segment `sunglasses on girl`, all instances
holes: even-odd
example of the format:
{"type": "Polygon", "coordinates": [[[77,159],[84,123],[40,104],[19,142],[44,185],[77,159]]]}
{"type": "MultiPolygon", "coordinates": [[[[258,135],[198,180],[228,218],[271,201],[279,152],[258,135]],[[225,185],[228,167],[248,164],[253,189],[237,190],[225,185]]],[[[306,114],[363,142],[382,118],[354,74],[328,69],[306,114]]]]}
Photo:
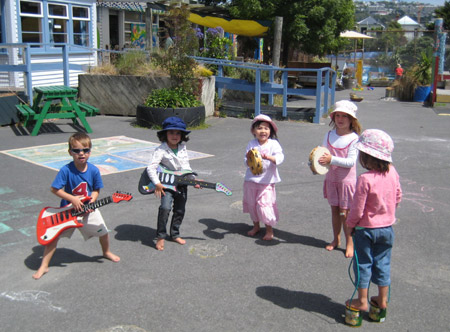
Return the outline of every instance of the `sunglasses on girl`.
{"type": "Polygon", "coordinates": [[[86,154],[90,152],[92,150],[89,148],[86,148],[82,149],[71,149],[72,152],[76,154],[80,154],[82,152],[86,154]]]}

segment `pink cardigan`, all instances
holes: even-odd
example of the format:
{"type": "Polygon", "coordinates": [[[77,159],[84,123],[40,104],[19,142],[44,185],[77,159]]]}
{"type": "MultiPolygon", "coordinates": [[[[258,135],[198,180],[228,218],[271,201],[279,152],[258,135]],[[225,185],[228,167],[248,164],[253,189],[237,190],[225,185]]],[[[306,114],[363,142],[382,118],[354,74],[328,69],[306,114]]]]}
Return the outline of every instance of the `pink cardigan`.
{"type": "Polygon", "coordinates": [[[349,214],[346,221],[348,226],[351,228],[358,226],[366,228],[375,228],[388,227],[395,223],[395,212],[397,204],[401,201],[402,192],[399,180],[399,175],[392,164],[388,172],[384,174],[376,171],[369,171],[360,175],[357,180],[356,188],[349,214]]]}

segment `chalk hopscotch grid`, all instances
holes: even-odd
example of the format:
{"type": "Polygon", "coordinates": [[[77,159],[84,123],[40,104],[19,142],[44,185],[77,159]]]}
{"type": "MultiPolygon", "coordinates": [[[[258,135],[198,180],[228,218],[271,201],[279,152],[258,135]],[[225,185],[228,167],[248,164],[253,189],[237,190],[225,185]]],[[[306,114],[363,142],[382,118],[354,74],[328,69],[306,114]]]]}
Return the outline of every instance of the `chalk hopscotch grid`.
{"type": "MultiPolygon", "coordinates": [[[[99,168],[102,175],[106,175],[116,173],[142,168],[148,165],[154,151],[160,144],[128,137],[124,136],[114,136],[111,137],[92,139],[92,150],[89,162],[95,165],[99,168]]],[[[68,152],[68,147],[67,142],[61,143],[0,151],[2,153],[21,160],[57,171],[63,166],[72,160],[68,152]]],[[[211,157],[214,155],[188,150],[189,160],[211,157]]]]}

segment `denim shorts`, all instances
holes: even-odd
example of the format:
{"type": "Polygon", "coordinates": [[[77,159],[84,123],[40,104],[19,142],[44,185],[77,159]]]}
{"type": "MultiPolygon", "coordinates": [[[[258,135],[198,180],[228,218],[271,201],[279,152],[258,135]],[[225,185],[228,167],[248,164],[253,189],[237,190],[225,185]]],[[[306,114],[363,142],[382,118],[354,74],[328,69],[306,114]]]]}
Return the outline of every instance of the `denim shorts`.
{"type": "Polygon", "coordinates": [[[354,268],[355,276],[358,276],[359,271],[359,284],[358,288],[369,288],[370,281],[379,286],[389,286],[391,282],[390,277],[390,269],[391,253],[394,240],[394,232],[392,226],[389,227],[377,228],[370,229],[370,228],[357,229],[353,237],[357,260],[358,264],[354,264],[354,268]]]}

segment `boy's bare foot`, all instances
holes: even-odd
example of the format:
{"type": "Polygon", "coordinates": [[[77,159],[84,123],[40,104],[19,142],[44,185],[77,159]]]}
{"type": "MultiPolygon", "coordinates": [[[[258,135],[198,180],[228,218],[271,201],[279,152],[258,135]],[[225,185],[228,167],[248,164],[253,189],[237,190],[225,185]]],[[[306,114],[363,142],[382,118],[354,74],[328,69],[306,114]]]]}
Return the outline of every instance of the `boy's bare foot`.
{"type": "Polygon", "coordinates": [[[114,262],[118,262],[120,261],[120,257],[116,255],[109,251],[103,254],[104,257],[114,262]]]}
{"type": "Polygon", "coordinates": [[[346,301],[346,306],[350,306],[350,301],[351,303],[351,308],[358,310],[365,311],[369,310],[368,309],[368,305],[367,302],[362,303],[361,300],[357,299],[352,299],[354,300],[349,301],[351,300],[346,301]]]}
{"type": "Polygon", "coordinates": [[[381,309],[383,309],[387,308],[387,303],[383,304],[379,296],[375,296],[371,297],[370,301],[376,306],[381,309]]]}
{"type": "Polygon", "coordinates": [[[31,276],[36,280],[38,280],[39,279],[50,270],[49,269],[48,267],[46,268],[40,268],[31,276]]]}
{"type": "Polygon", "coordinates": [[[184,245],[186,242],[185,240],[180,237],[176,237],[178,238],[174,238],[173,241],[179,243],[180,245],[184,245]]]}
{"type": "Polygon", "coordinates": [[[334,240],[324,248],[327,249],[325,250],[331,251],[335,249],[339,246],[339,242],[335,240],[334,240]]]}
{"type": "Polygon", "coordinates": [[[156,245],[156,249],[160,251],[164,250],[164,239],[158,239],[156,245]]]}
{"type": "Polygon", "coordinates": [[[346,247],[345,257],[348,258],[352,258],[354,255],[354,249],[353,244],[348,244],[346,247]]]}
{"type": "Polygon", "coordinates": [[[248,231],[247,235],[248,233],[248,235],[253,237],[254,236],[260,231],[260,227],[259,226],[255,226],[249,231],[248,231]]]}

